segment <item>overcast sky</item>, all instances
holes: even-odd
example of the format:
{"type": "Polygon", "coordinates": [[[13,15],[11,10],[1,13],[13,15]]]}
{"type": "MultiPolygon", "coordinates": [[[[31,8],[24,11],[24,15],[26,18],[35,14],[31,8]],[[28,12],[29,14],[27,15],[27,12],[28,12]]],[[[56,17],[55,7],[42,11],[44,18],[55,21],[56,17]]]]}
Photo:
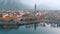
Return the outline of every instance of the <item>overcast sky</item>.
{"type": "Polygon", "coordinates": [[[35,4],[40,5],[41,4],[45,4],[47,6],[52,7],[50,8],[60,9],[60,0],[21,0],[21,2],[25,4],[33,7],[34,5],[35,4]]]}
{"type": "MultiPolygon", "coordinates": [[[[18,2],[26,5],[29,6],[33,7],[35,3],[37,6],[38,6],[44,4],[44,5],[54,9],[60,10],[60,0],[9,0],[12,2],[18,2]]],[[[0,3],[2,3],[3,1],[4,5],[6,5],[8,1],[6,0],[0,0],[0,3]]],[[[40,6],[40,7],[41,7],[42,6],[40,6]]]]}

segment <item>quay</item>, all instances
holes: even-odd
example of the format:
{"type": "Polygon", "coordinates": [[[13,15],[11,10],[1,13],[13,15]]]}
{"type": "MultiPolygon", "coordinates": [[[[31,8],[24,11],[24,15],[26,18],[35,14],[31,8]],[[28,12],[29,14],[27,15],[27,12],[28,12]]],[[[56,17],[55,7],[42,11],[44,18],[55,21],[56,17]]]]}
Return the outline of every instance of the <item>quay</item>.
{"type": "Polygon", "coordinates": [[[7,21],[1,22],[0,20],[0,24],[4,25],[5,23],[5,25],[14,24],[30,24],[35,23],[39,23],[41,21],[37,20],[38,21],[34,20],[36,21],[17,21],[19,22],[13,21],[7,21]]]}

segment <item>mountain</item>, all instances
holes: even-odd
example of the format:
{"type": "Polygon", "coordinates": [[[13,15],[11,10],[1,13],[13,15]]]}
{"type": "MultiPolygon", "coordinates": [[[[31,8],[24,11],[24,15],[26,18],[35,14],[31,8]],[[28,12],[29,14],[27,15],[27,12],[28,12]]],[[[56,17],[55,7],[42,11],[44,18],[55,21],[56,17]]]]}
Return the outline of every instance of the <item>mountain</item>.
{"type": "Polygon", "coordinates": [[[31,9],[30,6],[28,6],[20,2],[17,1],[19,0],[12,0],[14,1],[10,0],[0,0],[0,10],[4,9],[5,10],[9,10],[10,9],[14,10],[21,9],[31,9]]]}

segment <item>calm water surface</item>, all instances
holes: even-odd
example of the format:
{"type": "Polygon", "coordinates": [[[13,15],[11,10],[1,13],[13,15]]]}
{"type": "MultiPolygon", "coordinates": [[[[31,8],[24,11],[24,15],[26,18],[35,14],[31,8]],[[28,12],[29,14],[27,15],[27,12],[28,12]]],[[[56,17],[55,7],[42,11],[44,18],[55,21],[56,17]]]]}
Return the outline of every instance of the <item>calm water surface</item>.
{"type": "Polygon", "coordinates": [[[7,27],[5,28],[3,28],[3,25],[0,25],[0,34],[60,34],[60,25],[56,24],[53,23],[53,24],[48,23],[48,24],[44,22],[40,22],[40,23],[29,24],[25,25],[7,25],[7,27]]]}

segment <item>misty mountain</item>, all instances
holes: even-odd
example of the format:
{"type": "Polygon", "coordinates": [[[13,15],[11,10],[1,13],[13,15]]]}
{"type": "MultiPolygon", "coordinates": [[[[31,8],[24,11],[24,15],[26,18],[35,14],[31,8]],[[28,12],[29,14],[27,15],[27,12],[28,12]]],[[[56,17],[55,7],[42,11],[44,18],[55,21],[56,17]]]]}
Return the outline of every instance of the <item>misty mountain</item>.
{"type": "Polygon", "coordinates": [[[13,9],[11,10],[23,9],[31,9],[30,6],[28,6],[24,4],[14,0],[13,1],[11,0],[0,0],[0,10],[5,9],[6,10],[13,9]]]}

